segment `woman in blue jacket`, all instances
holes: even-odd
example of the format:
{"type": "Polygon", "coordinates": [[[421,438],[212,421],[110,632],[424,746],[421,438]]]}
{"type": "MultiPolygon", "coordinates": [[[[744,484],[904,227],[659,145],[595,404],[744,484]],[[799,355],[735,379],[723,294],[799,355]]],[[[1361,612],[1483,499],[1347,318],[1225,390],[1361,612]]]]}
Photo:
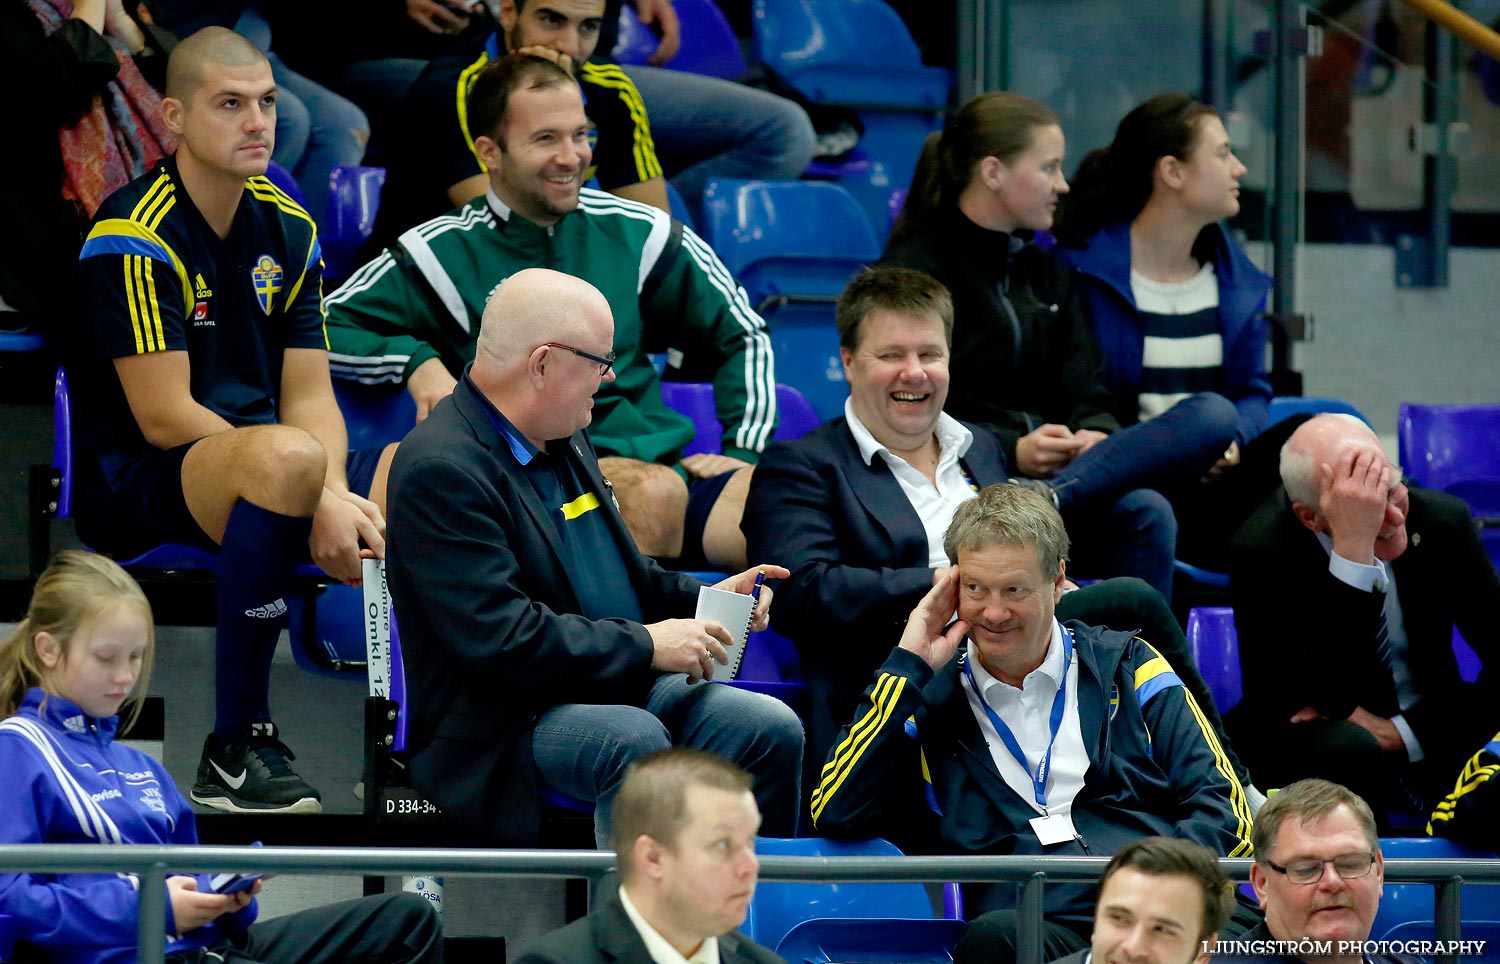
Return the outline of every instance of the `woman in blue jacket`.
{"type": "Polygon", "coordinates": [[[1239,179],[1247,170],[1233,152],[1223,123],[1213,109],[1181,93],[1164,93],[1145,102],[1124,116],[1111,145],[1086,156],[1073,180],[1072,192],[1058,213],[1056,229],[1063,256],[1076,268],[1081,299],[1104,359],[1103,379],[1114,398],[1113,412],[1124,425],[1150,421],[1192,395],[1218,394],[1235,406],[1234,434],[1217,462],[1203,466],[1203,481],[1166,490],[1179,520],[1179,556],[1212,564],[1236,527],[1275,484],[1276,444],[1248,448],[1266,428],[1271,389],[1265,366],[1266,326],[1262,314],[1271,279],[1251,262],[1220,222],[1239,212],[1239,179]]]}
{"type": "MultiPolygon", "coordinates": [[[[154,634],[149,604],[133,579],[104,555],[72,551],[61,553],[37,583],[26,617],[0,649],[0,844],[69,844],[74,843],[197,844],[193,811],[161,764],[137,750],[116,742],[122,704],[145,695],[153,656],[154,634]]],[[[441,926],[427,901],[411,893],[365,898],[255,923],[260,881],[237,893],[213,893],[210,875],[172,875],[165,880],[166,914],[163,924],[168,959],[305,964],[354,960],[377,964],[441,964],[441,926]]],[[[136,960],[138,878],[121,873],[0,873],[0,914],[11,915],[18,940],[37,947],[52,964],[124,964],[136,960]]]]}

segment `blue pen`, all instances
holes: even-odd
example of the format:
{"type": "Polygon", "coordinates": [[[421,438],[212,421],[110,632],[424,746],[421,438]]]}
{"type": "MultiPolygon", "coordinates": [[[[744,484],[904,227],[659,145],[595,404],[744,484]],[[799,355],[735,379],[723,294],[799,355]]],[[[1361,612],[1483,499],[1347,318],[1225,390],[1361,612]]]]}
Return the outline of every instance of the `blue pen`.
{"type": "Polygon", "coordinates": [[[753,586],[751,593],[755,606],[759,606],[760,592],[764,582],[766,573],[763,567],[758,573],[753,586]]]}

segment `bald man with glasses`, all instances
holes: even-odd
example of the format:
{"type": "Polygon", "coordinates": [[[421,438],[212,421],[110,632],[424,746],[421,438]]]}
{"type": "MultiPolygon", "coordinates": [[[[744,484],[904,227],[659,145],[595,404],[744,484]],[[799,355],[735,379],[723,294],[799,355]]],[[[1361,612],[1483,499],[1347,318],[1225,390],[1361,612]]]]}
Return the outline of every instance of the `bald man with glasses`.
{"type": "MultiPolygon", "coordinates": [[[[694,746],[728,758],[755,776],[754,792],[769,835],[790,837],[795,831],[803,741],[801,723],[785,704],[766,696],[705,682],[726,672],[730,628],[693,616],[701,583],[685,574],[665,571],[636,549],[584,430],[592,423],[596,392],[615,378],[612,366],[613,316],[603,294],[588,282],[550,269],[526,269],[500,284],[485,309],[474,358],[448,397],[404,440],[391,469],[388,565],[413,714],[408,735],[412,783],[478,842],[524,847],[539,842],[539,791],[550,791],[595,804],[595,833],[601,848],[608,839],[610,804],[631,761],[672,745],[694,746]]],[[[784,579],[786,569],[766,564],[728,578],[718,588],[749,593],[759,572],[784,579]]],[[[753,626],[766,626],[772,592],[762,588],[753,626]]]]}

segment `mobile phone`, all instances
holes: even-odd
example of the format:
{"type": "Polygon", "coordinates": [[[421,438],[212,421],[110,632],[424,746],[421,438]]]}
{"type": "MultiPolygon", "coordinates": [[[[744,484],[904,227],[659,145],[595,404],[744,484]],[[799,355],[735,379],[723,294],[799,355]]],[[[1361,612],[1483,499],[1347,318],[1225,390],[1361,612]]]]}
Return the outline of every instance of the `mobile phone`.
{"type": "Polygon", "coordinates": [[[266,876],[262,873],[239,874],[235,873],[222,873],[213,876],[210,881],[210,887],[215,893],[228,895],[247,890],[258,880],[266,876]]]}

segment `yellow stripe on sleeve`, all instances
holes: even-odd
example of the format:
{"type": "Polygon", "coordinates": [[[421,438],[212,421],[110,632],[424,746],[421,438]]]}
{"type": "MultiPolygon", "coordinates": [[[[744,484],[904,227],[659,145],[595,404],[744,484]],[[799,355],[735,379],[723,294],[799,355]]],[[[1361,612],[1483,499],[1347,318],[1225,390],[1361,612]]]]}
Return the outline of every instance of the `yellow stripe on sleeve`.
{"type": "Polygon", "coordinates": [[[1168,662],[1160,654],[1156,656],[1137,667],[1134,676],[1134,687],[1138,692],[1141,687],[1152,679],[1164,673],[1174,672],[1168,662]]]}
{"type": "Polygon", "coordinates": [[[134,276],[134,262],[139,260],[139,256],[127,255],[123,259],[123,276],[126,302],[129,310],[136,353],[141,354],[146,351],[143,339],[143,328],[138,305],[138,300],[134,276]]]}
{"type": "Polygon", "coordinates": [[[829,802],[840,788],[876,735],[887,725],[907,681],[904,677],[883,674],[875,690],[875,699],[870,710],[837,749],[833,760],[825,766],[819,788],[814,793],[811,809],[811,814],[815,825],[829,802]]]}

